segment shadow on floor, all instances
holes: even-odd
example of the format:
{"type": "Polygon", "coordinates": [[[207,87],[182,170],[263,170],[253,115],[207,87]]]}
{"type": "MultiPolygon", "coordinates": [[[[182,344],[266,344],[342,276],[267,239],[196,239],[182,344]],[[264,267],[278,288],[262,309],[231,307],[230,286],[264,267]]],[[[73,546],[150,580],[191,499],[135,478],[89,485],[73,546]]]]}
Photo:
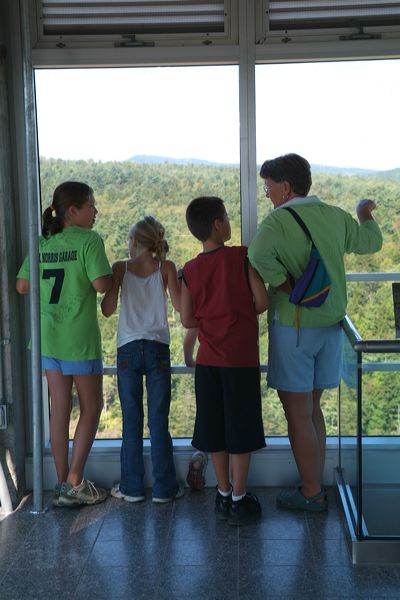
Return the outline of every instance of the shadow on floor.
{"type": "MultiPolygon", "coordinates": [[[[259,524],[238,528],[215,520],[213,509],[215,490],[210,488],[193,494],[188,490],[183,498],[165,506],[151,503],[150,490],[145,503],[133,504],[111,498],[101,505],[76,509],[50,509],[40,515],[32,514],[31,496],[27,497],[18,510],[0,521],[0,600],[51,599],[136,599],[255,600],[270,598],[300,599],[331,598],[400,598],[400,568],[395,566],[354,566],[351,562],[346,536],[346,528],[334,489],[329,490],[329,512],[325,514],[294,513],[278,509],[275,505],[276,488],[253,488],[262,505],[263,517],[259,524]]],[[[51,495],[46,494],[44,499],[50,504],[51,495]]]]}

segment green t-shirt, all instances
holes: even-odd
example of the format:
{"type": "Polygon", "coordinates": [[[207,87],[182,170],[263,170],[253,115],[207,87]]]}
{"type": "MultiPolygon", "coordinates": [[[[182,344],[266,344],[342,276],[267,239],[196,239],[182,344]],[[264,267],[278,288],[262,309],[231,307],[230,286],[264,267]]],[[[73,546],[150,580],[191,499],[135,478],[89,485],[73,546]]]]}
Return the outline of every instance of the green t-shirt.
{"type": "MultiPolygon", "coordinates": [[[[61,232],[47,238],[41,237],[39,241],[40,281],[41,335],[42,354],[58,359],[75,361],[101,358],[101,339],[97,316],[97,293],[91,283],[95,279],[112,273],[105,251],[103,241],[99,234],[89,229],[74,226],[67,227],[61,232]]],[[[18,274],[19,278],[29,279],[29,261],[27,256],[18,274]]]]}
{"type": "Polygon", "coordinates": [[[337,207],[326,204],[314,195],[304,198],[296,198],[273,210],[261,225],[249,247],[248,253],[250,261],[269,285],[269,299],[268,320],[278,319],[280,324],[286,326],[293,326],[295,322],[295,306],[289,302],[289,294],[275,289],[285,281],[287,271],[297,279],[303,272],[309,259],[311,244],[302,229],[290,213],[283,206],[290,206],[296,210],[307,226],[324,262],[332,283],[331,290],[324,304],[317,308],[299,307],[298,318],[301,327],[320,327],[332,325],[339,322],[345,316],[347,303],[346,277],[343,257],[347,253],[365,254],[379,251],[382,245],[382,234],[375,220],[368,220],[360,224],[347,212],[337,207]]]}

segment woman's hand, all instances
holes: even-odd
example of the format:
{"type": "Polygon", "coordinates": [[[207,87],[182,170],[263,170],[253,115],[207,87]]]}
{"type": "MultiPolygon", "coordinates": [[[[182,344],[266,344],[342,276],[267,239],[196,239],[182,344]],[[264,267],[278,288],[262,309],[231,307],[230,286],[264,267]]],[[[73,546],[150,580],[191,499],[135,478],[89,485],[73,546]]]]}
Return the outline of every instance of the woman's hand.
{"type": "Polygon", "coordinates": [[[361,199],[356,206],[356,210],[357,216],[360,222],[361,223],[367,220],[371,220],[373,218],[371,213],[376,207],[376,203],[369,199],[361,199]]]}

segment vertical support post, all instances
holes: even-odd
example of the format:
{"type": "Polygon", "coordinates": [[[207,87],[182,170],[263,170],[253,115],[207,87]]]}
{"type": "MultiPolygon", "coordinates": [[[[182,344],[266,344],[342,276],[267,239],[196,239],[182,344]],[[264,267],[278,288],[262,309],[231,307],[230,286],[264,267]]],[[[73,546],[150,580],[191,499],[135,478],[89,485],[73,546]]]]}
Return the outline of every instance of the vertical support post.
{"type": "Polygon", "coordinates": [[[362,541],[363,538],[363,510],[362,477],[362,352],[358,350],[357,355],[357,533],[357,538],[362,541]]]}
{"type": "Polygon", "coordinates": [[[240,177],[242,220],[242,243],[247,246],[254,236],[257,226],[256,184],[257,178],[256,143],[255,130],[256,132],[255,75],[255,0],[240,0],[239,5],[239,100],[240,124],[240,177]]]}
{"type": "MultiPolygon", "coordinates": [[[[342,407],[341,402],[342,399],[341,394],[341,386],[342,384],[340,382],[338,389],[338,469],[341,473],[342,471],[342,446],[341,415],[341,411],[342,407]]],[[[343,338],[344,340],[344,335],[343,338]]]]}
{"type": "Polygon", "coordinates": [[[29,229],[29,252],[30,286],[29,297],[30,305],[31,345],[32,406],[33,446],[33,496],[34,512],[41,512],[43,508],[43,434],[41,360],[40,317],[39,266],[38,260],[39,254],[39,190],[35,95],[34,88],[34,78],[31,57],[31,41],[30,32],[31,26],[29,12],[30,0],[20,0],[20,16],[24,99],[25,115],[24,119],[25,139],[25,150],[27,185],[27,194],[29,229]]]}
{"type": "MultiPolygon", "coordinates": [[[[0,211],[1,215],[0,234],[0,258],[2,267],[0,274],[0,384],[0,404],[5,403],[5,396],[3,387],[4,383],[4,355],[3,348],[8,341],[4,333],[4,327],[3,322],[6,318],[3,308],[8,299],[6,292],[7,287],[6,249],[5,223],[3,217],[3,211],[5,208],[5,200],[7,193],[8,164],[6,158],[7,148],[6,137],[7,139],[6,130],[8,117],[7,94],[7,86],[5,70],[5,47],[0,44],[0,211]]],[[[1,461],[1,454],[0,457],[0,498],[1,512],[7,514],[13,511],[12,503],[6,479],[1,461]]]]}

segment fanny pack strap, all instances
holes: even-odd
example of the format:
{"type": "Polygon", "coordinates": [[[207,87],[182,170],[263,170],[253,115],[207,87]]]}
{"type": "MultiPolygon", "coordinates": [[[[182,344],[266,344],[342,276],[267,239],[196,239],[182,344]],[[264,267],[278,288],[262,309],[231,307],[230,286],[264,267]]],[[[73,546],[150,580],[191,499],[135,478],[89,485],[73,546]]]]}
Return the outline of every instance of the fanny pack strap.
{"type": "Polygon", "coordinates": [[[306,225],[297,212],[290,207],[281,207],[284,209],[288,211],[294,218],[312,243],[312,247],[316,247],[313,240],[311,235],[306,225]]]}
{"type": "MultiPolygon", "coordinates": [[[[289,207],[282,206],[282,208],[288,211],[294,218],[302,229],[306,235],[310,240],[312,244],[312,247],[316,247],[313,240],[311,235],[306,225],[296,211],[289,207]]],[[[288,270],[282,261],[276,256],[276,259],[286,270],[289,276],[292,287],[294,286],[295,280],[293,276],[288,270]]]]}
{"type": "MultiPolygon", "coordinates": [[[[288,211],[292,215],[304,232],[311,242],[312,248],[316,248],[315,244],[309,231],[306,225],[297,212],[290,207],[283,207],[282,208],[288,211]]],[[[296,348],[299,344],[299,305],[296,304],[295,307],[294,324],[296,332],[296,348]]],[[[294,286],[295,280],[291,273],[287,271],[289,275],[292,287],[294,286]]],[[[285,268],[287,270],[285,266],[278,258],[277,259],[285,268]]]]}

